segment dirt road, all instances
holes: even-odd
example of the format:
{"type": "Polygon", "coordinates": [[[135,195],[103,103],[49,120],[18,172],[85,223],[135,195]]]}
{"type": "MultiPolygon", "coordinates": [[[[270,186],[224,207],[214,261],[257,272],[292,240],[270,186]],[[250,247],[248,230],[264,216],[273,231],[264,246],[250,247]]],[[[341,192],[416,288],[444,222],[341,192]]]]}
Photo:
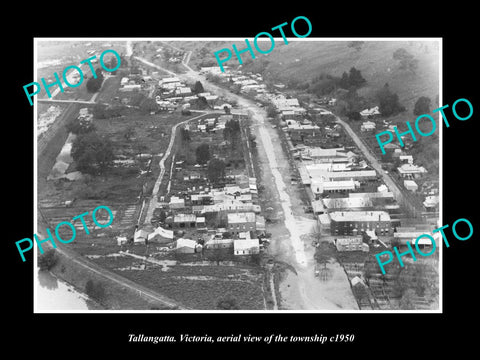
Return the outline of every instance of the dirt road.
{"type": "Polygon", "coordinates": [[[332,271],[336,274],[328,286],[322,285],[314,275],[314,269],[313,248],[301,238],[305,235],[311,233],[314,221],[307,221],[298,214],[303,213],[303,207],[289,181],[290,177],[290,170],[289,159],[282,146],[280,137],[266,120],[266,110],[256,105],[254,101],[235,94],[212,83],[208,82],[205,77],[184,64],[188,71],[183,74],[177,74],[163,68],[140,57],[135,57],[137,60],[184,80],[191,82],[200,81],[205,90],[218,95],[237,102],[240,107],[247,110],[252,116],[251,132],[257,139],[258,157],[262,171],[262,179],[263,185],[272,191],[279,215],[283,216],[284,220],[275,225],[275,235],[270,246],[272,253],[283,261],[290,263],[296,270],[297,276],[291,275],[287,278],[294,286],[280,286],[284,308],[307,310],[340,309],[356,309],[356,305],[346,276],[341,268],[335,267],[332,271]]]}

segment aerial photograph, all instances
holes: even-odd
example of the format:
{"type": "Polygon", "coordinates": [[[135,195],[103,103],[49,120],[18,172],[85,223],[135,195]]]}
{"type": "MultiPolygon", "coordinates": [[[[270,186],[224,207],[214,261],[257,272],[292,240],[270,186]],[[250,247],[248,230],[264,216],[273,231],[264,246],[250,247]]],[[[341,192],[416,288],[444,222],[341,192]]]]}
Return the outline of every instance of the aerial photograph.
{"type": "Polygon", "coordinates": [[[433,242],[420,236],[441,226],[441,125],[434,132],[429,121],[414,122],[422,113],[440,119],[434,110],[442,106],[442,41],[438,38],[289,38],[287,44],[277,36],[273,47],[267,37],[248,42],[243,38],[34,38],[35,76],[25,107],[33,103],[35,118],[35,186],[36,236],[47,240],[35,249],[35,312],[339,312],[437,312],[441,310],[441,239],[436,232],[433,242]]]}

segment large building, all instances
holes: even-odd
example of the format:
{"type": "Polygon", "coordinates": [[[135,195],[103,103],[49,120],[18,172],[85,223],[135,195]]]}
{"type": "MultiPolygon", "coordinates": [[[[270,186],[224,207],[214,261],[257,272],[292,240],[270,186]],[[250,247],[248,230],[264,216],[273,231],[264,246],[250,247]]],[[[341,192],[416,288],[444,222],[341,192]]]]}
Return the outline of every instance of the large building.
{"type": "Polygon", "coordinates": [[[326,193],[345,193],[356,190],[356,186],[360,185],[359,183],[353,180],[337,181],[327,181],[317,180],[312,181],[311,186],[312,191],[317,200],[321,194],[326,193]]]}
{"type": "Polygon", "coordinates": [[[331,225],[330,227],[332,235],[356,235],[368,230],[373,230],[378,235],[388,235],[393,233],[392,222],[388,213],[384,211],[338,211],[329,213],[331,220],[331,225]]]}
{"type": "Polygon", "coordinates": [[[256,231],[256,217],[255,213],[251,212],[244,212],[242,213],[228,213],[227,217],[228,225],[228,231],[232,233],[237,234],[240,232],[251,231],[256,231]]]}

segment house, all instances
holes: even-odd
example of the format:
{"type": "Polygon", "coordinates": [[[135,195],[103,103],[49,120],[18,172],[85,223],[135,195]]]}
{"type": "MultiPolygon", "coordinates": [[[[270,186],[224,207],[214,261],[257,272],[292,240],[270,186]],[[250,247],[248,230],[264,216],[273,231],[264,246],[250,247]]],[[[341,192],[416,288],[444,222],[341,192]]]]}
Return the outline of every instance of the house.
{"type": "Polygon", "coordinates": [[[266,231],[266,226],[265,219],[264,217],[260,215],[256,215],[255,217],[256,219],[255,228],[256,226],[256,231],[262,232],[260,231],[266,231]]]}
{"type": "Polygon", "coordinates": [[[344,251],[369,251],[369,247],[368,245],[363,243],[363,241],[362,236],[352,236],[350,237],[346,237],[338,238],[334,240],[334,243],[337,249],[337,251],[343,252],[344,251]]]}
{"type": "Polygon", "coordinates": [[[206,226],[206,222],[205,217],[197,217],[196,220],[196,224],[194,225],[198,228],[204,228],[206,226]]]}
{"type": "Polygon", "coordinates": [[[148,231],[142,229],[140,230],[136,230],[134,234],[134,244],[146,244],[148,237],[148,231]]]}
{"type": "Polygon", "coordinates": [[[183,198],[175,197],[177,196],[172,196],[170,200],[169,205],[170,209],[181,209],[185,208],[185,201],[183,198]]]}
{"type": "Polygon", "coordinates": [[[338,211],[329,213],[331,220],[331,235],[356,235],[367,230],[375,230],[377,234],[386,235],[393,233],[392,222],[389,214],[385,211],[338,211]]]}
{"type": "Polygon", "coordinates": [[[401,155],[400,154],[399,159],[402,163],[407,163],[411,165],[413,165],[414,159],[413,161],[413,156],[411,155],[401,155]]]}
{"type": "Polygon", "coordinates": [[[240,232],[249,231],[256,231],[256,216],[254,212],[245,212],[243,213],[231,213],[227,214],[227,221],[228,225],[227,228],[229,232],[236,234],[240,232]]]}
{"type": "Polygon", "coordinates": [[[127,84],[119,88],[119,91],[139,91],[141,89],[141,85],[137,84],[127,84]]]}
{"type": "MultiPolygon", "coordinates": [[[[416,239],[420,237],[418,244],[420,248],[432,247],[433,245],[431,241],[423,235],[430,232],[427,230],[423,230],[415,228],[409,228],[399,227],[395,233],[393,234],[395,239],[398,241],[400,246],[406,246],[408,241],[414,248],[415,246],[416,239]]],[[[434,238],[436,245],[443,240],[439,231],[431,236],[434,238]]]]}
{"type": "Polygon", "coordinates": [[[155,240],[162,242],[168,241],[172,241],[173,239],[173,231],[169,230],[167,230],[161,227],[157,227],[154,231],[148,234],[147,239],[148,241],[155,240]]]}
{"type": "Polygon", "coordinates": [[[311,188],[313,193],[316,197],[316,200],[322,193],[330,193],[347,192],[354,191],[357,186],[359,186],[358,182],[353,180],[331,181],[327,181],[315,179],[311,183],[311,188]]]}
{"type": "Polygon", "coordinates": [[[429,211],[435,210],[439,203],[439,197],[434,195],[435,196],[426,196],[425,200],[423,203],[424,207],[429,211]]]}
{"type": "Polygon", "coordinates": [[[197,242],[193,240],[181,238],[176,241],[176,252],[179,253],[187,254],[187,253],[191,254],[196,252],[197,246],[197,242]]]}
{"type": "Polygon", "coordinates": [[[320,200],[315,200],[311,203],[313,214],[316,215],[322,214],[326,212],[326,209],[322,200],[323,199],[318,199],[320,200]]]}
{"type": "Polygon", "coordinates": [[[212,238],[205,243],[205,249],[216,249],[233,248],[234,244],[234,240],[232,239],[224,239],[212,238]]]}
{"type": "Polygon", "coordinates": [[[404,187],[408,190],[412,192],[416,192],[418,189],[418,185],[414,182],[416,181],[410,180],[404,180],[404,187]]]}
{"type": "Polygon", "coordinates": [[[316,147],[310,147],[303,150],[302,155],[306,155],[317,162],[333,162],[342,161],[348,162],[349,160],[346,153],[343,152],[344,148],[324,149],[316,147]]]}
{"type": "Polygon", "coordinates": [[[173,219],[173,224],[172,224],[174,228],[188,228],[188,227],[192,228],[196,226],[196,215],[192,214],[186,214],[180,213],[182,214],[176,214],[173,219]]]}
{"type": "Polygon", "coordinates": [[[420,167],[416,165],[410,164],[404,164],[396,169],[398,170],[398,171],[403,178],[409,179],[416,178],[420,178],[423,174],[427,173],[427,171],[424,167],[420,167]]]}
{"type": "Polygon", "coordinates": [[[118,236],[116,237],[117,243],[118,246],[123,245],[127,243],[128,241],[127,237],[125,236],[118,236]]]}
{"type": "Polygon", "coordinates": [[[177,87],[175,90],[175,95],[180,96],[188,96],[192,94],[191,89],[188,87],[177,87]]]}
{"type": "Polygon", "coordinates": [[[331,231],[331,219],[329,214],[327,213],[322,214],[318,215],[318,223],[320,227],[320,231],[323,233],[329,234],[331,231]]]}
{"type": "Polygon", "coordinates": [[[361,126],[361,130],[362,132],[369,131],[374,131],[376,128],[376,124],[374,122],[370,121],[365,121],[367,122],[363,122],[361,126]]]}
{"type": "Polygon", "coordinates": [[[246,255],[259,254],[260,250],[260,246],[259,241],[258,239],[242,239],[240,240],[234,240],[234,255],[246,255]]]}
{"type": "Polygon", "coordinates": [[[362,117],[370,117],[376,115],[380,115],[379,106],[376,106],[369,109],[365,109],[359,112],[362,117]]]}
{"type": "Polygon", "coordinates": [[[175,77],[172,77],[168,78],[164,78],[159,81],[159,85],[161,88],[168,89],[174,89],[179,86],[181,86],[181,82],[179,78],[175,77]]]}

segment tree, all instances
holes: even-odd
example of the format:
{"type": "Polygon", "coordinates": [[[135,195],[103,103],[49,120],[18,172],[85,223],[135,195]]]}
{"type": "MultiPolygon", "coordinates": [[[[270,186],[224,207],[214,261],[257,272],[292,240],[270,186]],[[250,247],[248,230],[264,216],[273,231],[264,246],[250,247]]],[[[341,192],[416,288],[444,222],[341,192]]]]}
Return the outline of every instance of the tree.
{"type": "Polygon", "coordinates": [[[224,179],[225,175],[225,164],[222,160],[214,158],[214,159],[210,160],[208,164],[207,172],[207,176],[210,181],[210,182],[215,183],[219,181],[224,179]]]}
{"type": "Polygon", "coordinates": [[[360,70],[358,70],[354,67],[353,66],[350,70],[349,75],[349,82],[350,86],[357,88],[362,86],[366,81],[361,74],[360,70]]]}
{"type": "Polygon", "coordinates": [[[377,97],[379,101],[379,110],[383,116],[387,116],[394,115],[400,112],[405,111],[405,109],[399,102],[398,95],[395,93],[391,93],[388,83],[386,83],[382,89],[377,93],[377,97]]]}
{"type": "Polygon", "coordinates": [[[269,104],[266,109],[267,115],[268,117],[275,118],[275,117],[277,113],[276,109],[275,108],[272,104],[269,104]]]}
{"type": "Polygon", "coordinates": [[[112,142],[107,138],[101,137],[95,132],[89,132],[91,133],[81,134],[77,136],[72,145],[71,155],[80,171],[90,174],[94,174],[98,171],[103,173],[112,163],[114,158],[112,142]]]}
{"type": "Polygon", "coordinates": [[[230,297],[228,298],[221,299],[217,302],[217,306],[216,304],[217,309],[226,310],[236,310],[240,309],[235,298],[230,297]]]}
{"type": "Polygon", "coordinates": [[[58,261],[58,257],[56,253],[55,249],[50,249],[39,255],[37,263],[40,270],[43,271],[48,271],[55,266],[58,261]]]}
{"type": "Polygon", "coordinates": [[[417,101],[414,106],[413,114],[416,115],[420,115],[430,113],[430,108],[431,100],[429,97],[421,96],[417,101]]]}
{"type": "Polygon", "coordinates": [[[393,54],[393,59],[398,60],[400,65],[399,68],[403,70],[408,70],[414,73],[416,69],[418,64],[418,60],[414,58],[414,56],[407,51],[407,50],[403,48],[398,48],[393,54]]]}
{"type": "Polygon", "coordinates": [[[238,141],[240,137],[240,125],[238,120],[235,120],[231,119],[233,120],[228,120],[225,124],[224,135],[224,139],[229,141],[231,145],[231,149],[233,150],[237,147],[238,141]]]}
{"type": "Polygon", "coordinates": [[[194,85],[194,89],[193,87],[192,92],[196,94],[201,93],[205,92],[204,91],[204,89],[202,83],[200,81],[196,81],[194,85]]]}
{"type": "Polygon", "coordinates": [[[77,135],[80,134],[89,133],[87,132],[95,131],[95,125],[90,121],[83,121],[83,122],[76,119],[68,124],[66,127],[67,131],[77,135]]]}
{"type": "Polygon", "coordinates": [[[199,96],[195,101],[195,103],[198,109],[202,110],[209,107],[208,102],[204,96],[199,96]]]}
{"type": "Polygon", "coordinates": [[[360,51],[364,44],[364,41],[350,41],[347,46],[350,48],[354,48],[357,52],[360,51]]]}
{"type": "Polygon", "coordinates": [[[86,84],[87,91],[93,93],[98,92],[100,89],[104,80],[103,73],[102,69],[96,69],[95,72],[97,76],[95,79],[93,76],[89,78],[86,84]]]}
{"type": "Polygon", "coordinates": [[[345,89],[348,89],[350,86],[349,77],[347,72],[343,72],[342,76],[339,82],[339,86],[345,89]]]}
{"type": "Polygon", "coordinates": [[[210,159],[210,149],[208,144],[204,143],[201,143],[196,149],[196,155],[197,163],[200,164],[206,164],[210,159]]]}
{"type": "Polygon", "coordinates": [[[191,139],[189,130],[188,130],[183,127],[181,128],[180,129],[180,133],[181,141],[184,142],[189,142],[191,139]]]}

